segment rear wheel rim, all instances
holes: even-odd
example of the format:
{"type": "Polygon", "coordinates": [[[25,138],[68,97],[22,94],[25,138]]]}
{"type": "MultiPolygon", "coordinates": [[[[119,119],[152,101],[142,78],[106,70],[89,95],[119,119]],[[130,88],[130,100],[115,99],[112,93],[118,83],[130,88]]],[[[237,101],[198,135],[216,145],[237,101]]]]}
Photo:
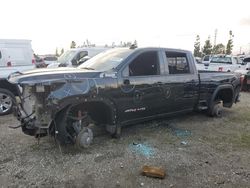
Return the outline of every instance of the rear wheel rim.
{"type": "Polygon", "coordinates": [[[10,109],[11,111],[12,103],[13,105],[12,98],[10,96],[4,93],[0,93],[0,114],[2,114],[8,112],[10,109]]]}

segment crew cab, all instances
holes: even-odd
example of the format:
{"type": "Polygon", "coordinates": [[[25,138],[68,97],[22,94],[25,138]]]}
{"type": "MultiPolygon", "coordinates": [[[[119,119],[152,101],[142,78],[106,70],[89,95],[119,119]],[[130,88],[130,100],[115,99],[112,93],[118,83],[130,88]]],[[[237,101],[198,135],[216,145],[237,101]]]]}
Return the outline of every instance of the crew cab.
{"type": "Polygon", "coordinates": [[[16,84],[20,90],[19,101],[14,113],[17,118],[21,123],[22,131],[26,134],[38,137],[44,136],[48,134],[53,135],[61,143],[66,143],[77,144],[80,148],[88,147],[92,141],[93,137],[92,126],[105,126],[107,131],[116,137],[120,136],[122,126],[124,126],[160,117],[181,114],[196,110],[206,111],[211,116],[221,116],[222,106],[229,108],[239,100],[240,82],[239,75],[233,73],[213,72],[203,71],[199,73],[196,69],[194,58],[190,51],[164,48],[138,48],[134,49],[126,48],[117,48],[101,53],[87,61],[77,68],[65,68],[49,69],[29,71],[19,75],[15,74],[10,77],[9,81],[16,84]]]}

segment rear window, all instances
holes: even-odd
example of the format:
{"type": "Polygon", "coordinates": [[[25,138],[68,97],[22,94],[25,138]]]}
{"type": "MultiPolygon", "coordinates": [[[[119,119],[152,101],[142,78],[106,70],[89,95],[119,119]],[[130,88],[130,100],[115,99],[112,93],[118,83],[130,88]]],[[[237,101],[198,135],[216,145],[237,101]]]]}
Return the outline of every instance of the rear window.
{"type": "Polygon", "coordinates": [[[57,57],[45,57],[44,60],[47,61],[57,61],[57,57]]]}
{"type": "Polygon", "coordinates": [[[211,63],[217,63],[228,64],[232,64],[232,60],[231,57],[213,57],[210,62],[211,63]]]}

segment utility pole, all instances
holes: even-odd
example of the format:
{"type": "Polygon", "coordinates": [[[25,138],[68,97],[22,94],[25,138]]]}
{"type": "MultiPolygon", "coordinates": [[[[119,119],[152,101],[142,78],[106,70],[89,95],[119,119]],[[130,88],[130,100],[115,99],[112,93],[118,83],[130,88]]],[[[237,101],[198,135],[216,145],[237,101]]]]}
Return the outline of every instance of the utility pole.
{"type": "Polygon", "coordinates": [[[217,34],[218,30],[216,29],[215,29],[214,42],[214,46],[216,46],[217,34]]]}

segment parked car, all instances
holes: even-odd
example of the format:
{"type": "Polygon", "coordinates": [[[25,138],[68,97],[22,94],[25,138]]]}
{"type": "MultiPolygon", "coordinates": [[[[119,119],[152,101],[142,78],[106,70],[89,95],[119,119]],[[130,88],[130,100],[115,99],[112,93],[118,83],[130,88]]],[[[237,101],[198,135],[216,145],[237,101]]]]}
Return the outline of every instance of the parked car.
{"type": "Polygon", "coordinates": [[[33,56],[33,51],[31,46],[31,42],[30,40],[26,40],[4,39],[0,39],[0,116],[2,115],[9,114],[12,110],[13,104],[15,101],[15,97],[17,94],[16,86],[15,86],[7,81],[7,77],[8,77],[10,73],[17,72],[21,72],[25,70],[34,69],[35,67],[35,60],[33,56]]]}
{"type": "Polygon", "coordinates": [[[50,65],[51,64],[56,63],[58,58],[54,55],[46,55],[48,56],[43,56],[43,60],[46,66],[50,65]]]}
{"type": "Polygon", "coordinates": [[[210,61],[212,57],[212,55],[205,55],[202,59],[202,64],[207,64],[205,65],[209,64],[210,61]]]}
{"type": "Polygon", "coordinates": [[[93,47],[89,48],[76,48],[68,50],[61,55],[58,59],[57,62],[52,63],[48,65],[48,68],[63,67],[76,67],[83,63],[92,57],[108,49],[109,48],[102,48],[93,47]]]}
{"type": "Polygon", "coordinates": [[[196,63],[201,64],[202,63],[202,59],[199,57],[195,57],[196,63]]]}
{"type": "Polygon", "coordinates": [[[39,57],[38,55],[34,54],[36,68],[42,68],[46,67],[46,63],[45,65],[43,58],[39,57]]]}
{"type": "Polygon", "coordinates": [[[240,69],[236,70],[236,72],[241,74],[241,80],[242,90],[245,91],[249,91],[250,89],[250,56],[246,56],[246,58],[245,56],[242,62],[242,66],[243,65],[240,69]]]}
{"type": "Polygon", "coordinates": [[[19,97],[21,102],[15,109],[15,115],[21,123],[22,131],[26,134],[38,137],[44,136],[48,134],[53,135],[60,143],[69,144],[76,144],[80,147],[88,147],[92,141],[93,137],[92,125],[105,126],[107,131],[114,136],[120,136],[122,126],[152,119],[159,117],[168,116],[186,113],[195,110],[204,110],[211,116],[221,116],[222,106],[229,108],[239,100],[240,83],[240,79],[239,75],[234,73],[212,72],[203,71],[199,73],[196,69],[194,57],[191,52],[183,50],[160,48],[142,48],[132,49],[124,48],[120,49],[116,48],[99,54],[89,60],[85,63],[76,68],[66,68],[48,69],[29,71],[19,75],[14,75],[10,77],[9,81],[19,85],[23,92],[19,97]]]}
{"type": "Polygon", "coordinates": [[[204,66],[200,66],[199,69],[200,70],[216,71],[225,72],[232,72],[236,71],[236,70],[241,68],[242,64],[240,58],[236,57],[237,56],[225,55],[214,55],[209,62],[209,63],[204,64],[204,66]]]}
{"type": "Polygon", "coordinates": [[[245,66],[246,70],[250,70],[250,56],[246,56],[243,60],[244,65],[247,65],[245,66]]]}

